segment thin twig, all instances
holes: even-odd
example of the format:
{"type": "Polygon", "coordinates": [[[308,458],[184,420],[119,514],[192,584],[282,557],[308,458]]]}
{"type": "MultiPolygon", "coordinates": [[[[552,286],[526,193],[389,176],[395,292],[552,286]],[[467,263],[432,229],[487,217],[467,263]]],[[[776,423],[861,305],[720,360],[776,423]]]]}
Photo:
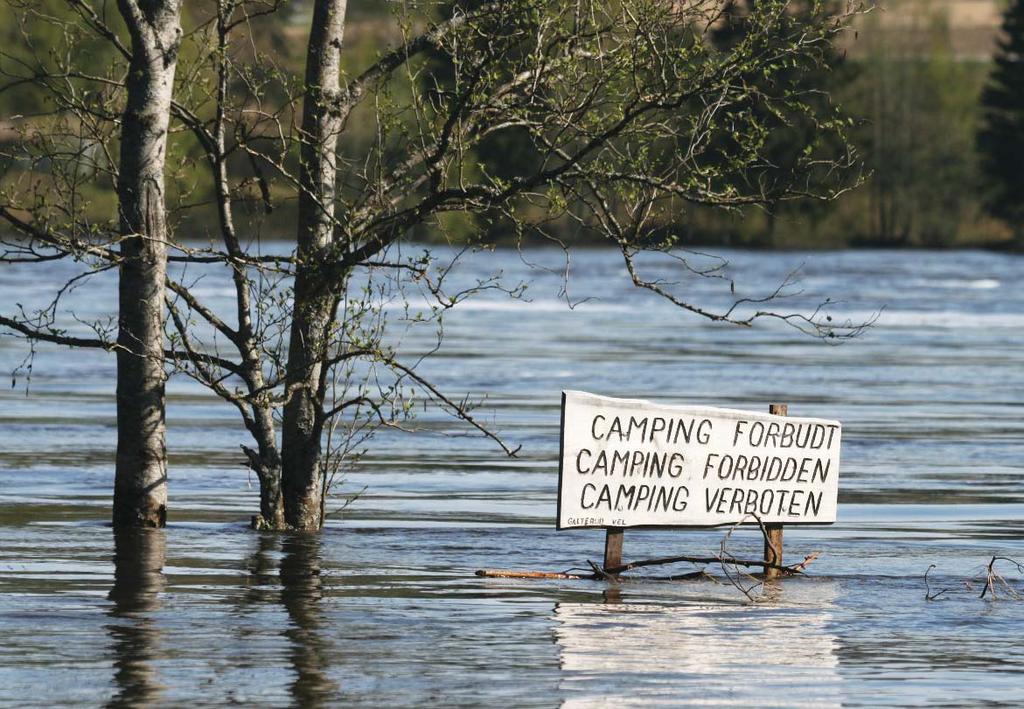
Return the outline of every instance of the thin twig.
{"type": "Polygon", "coordinates": [[[934,594],[930,592],[930,586],[928,577],[929,573],[932,569],[936,568],[936,564],[931,564],[925,572],[924,577],[926,588],[926,592],[925,597],[926,601],[933,601],[949,591],[946,587],[938,591],[934,594]]]}

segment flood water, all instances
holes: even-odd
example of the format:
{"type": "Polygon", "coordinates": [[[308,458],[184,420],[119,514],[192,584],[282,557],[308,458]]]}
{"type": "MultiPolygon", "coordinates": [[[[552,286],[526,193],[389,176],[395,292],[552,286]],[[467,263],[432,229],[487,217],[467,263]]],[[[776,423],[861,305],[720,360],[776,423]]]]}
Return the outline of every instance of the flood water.
{"type": "MultiPolygon", "coordinates": [[[[762,294],[802,263],[804,295],[781,307],[806,308],[826,295],[839,302],[835,314],[860,320],[885,307],[873,329],[840,347],[812,340],[777,322],[747,329],[711,324],[632,288],[614,252],[580,250],[572,262],[569,299],[593,298],[570,309],[559,295],[561,276],[526,264],[559,266],[558,250],[482,254],[458,275],[468,282],[501,269],[507,282],[530,279],[527,303],[489,292],[449,312],[444,347],[422,369],[453,395],[487,396],[481,415],[523,451],[512,461],[460,424],[429,410],[418,418],[419,433],[390,432],[377,438],[361,467],[349,473],[341,495],[367,489],[318,536],[257,534],[246,526],[259,501],[237,448],[247,440],[236,414],[189,381],[174,379],[169,387],[170,510],[167,530],[114,534],[108,524],[115,440],[113,356],[39,346],[31,376],[0,392],[0,707],[45,706],[353,705],[358,706],[681,706],[1021,705],[1024,701],[1024,603],[1000,588],[997,601],[979,599],[991,556],[1024,558],[1024,258],[971,252],[728,253],[741,296],[762,294]],[[844,423],[839,521],[835,526],[786,530],[787,561],[820,551],[806,578],[787,579],[754,604],[726,582],[622,582],[478,579],[473,570],[486,567],[562,570],[600,559],[604,538],[599,531],[554,531],[560,391],[564,388],[677,403],[764,410],[769,402],[788,402],[791,414],[840,419],[844,423]],[[926,600],[925,570],[932,590],[950,589],[934,601],[926,600]]],[[[626,532],[625,558],[717,551],[723,530],[626,532]]],[[[0,300],[6,313],[42,301],[70,265],[0,270],[0,300]]],[[[115,301],[112,279],[101,275],[71,295],[84,320],[109,313],[115,301]]],[[[25,342],[4,336],[0,341],[0,372],[10,372],[29,354],[25,342]]],[[[723,303],[722,282],[683,281],[694,301],[723,303]]],[[[227,290],[213,273],[195,287],[224,307],[227,290]]],[[[758,534],[744,530],[731,544],[736,554],[757,554],[758,534]]],[[[402,351],[414,353],[430,346],[430,333],[406,332],[402,351]]],[[[1024,582],[1007,561],[996,567],[1016,589],[1024,582]]]]}

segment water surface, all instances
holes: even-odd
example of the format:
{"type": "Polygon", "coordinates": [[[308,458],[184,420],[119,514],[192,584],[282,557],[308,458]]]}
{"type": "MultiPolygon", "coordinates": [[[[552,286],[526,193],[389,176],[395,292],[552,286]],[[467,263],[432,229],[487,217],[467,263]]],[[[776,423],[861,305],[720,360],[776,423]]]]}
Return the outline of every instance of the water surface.
{"type": "MultiPolygon", "coordinates": [[[[831,296],[839,316],[863,321],[885,305],[878,323],[860,338],[836,348],[802,336],[777,322],[740,330],[691,317],[631,287],[613,252],[581,250],[571,264],[571,308],[561,299],[558,250],[486,253],[456,276],[468,282],[500,270],[508,283],[529,278],[528,302],[490,293],[458,305],[447,317],[445,346],[422,369],[452,394],[486,396],[484,418],[523,451],[511,460],[457,423],[429,410],[417,420],[418,434],[382,434],[339,492],[367,491],[319,536],[257,535],[245,526],[259,502],[237,448],[247,439],[235,414],[194,384],[175,378],[169,387],[170,523],[167,530],[113,534],[108,521],[114,444],[113,357],[39,346],[28,387],[24,371],[0,401],[0,706],[358,705],[363,706],[649,706],[1019,705],[1024,702],[1024,601],[978,599],[991,555],[1024,556],[1024,260],[1014,256],[968,252],[729,253],[741,296],[767,291],[802,263],[804,293],[784,307],[800,310],[831,296]],[[791,414],[841,419],[844,426],[839,522],[832,527],[789,529],[786,558],[821,552],[806,578],[787,580],[754,605],[726,583],[635,581],[616,587],[601,582],[480,579],[472,571],[484,567],[566,570],[600,557],[603,540],[599,531],[554,532],[559,394],[564,387],[671,402],[764,410],[769,402],[788,402],[791,414]],[[931,589],[950,591],[929,603],[922,575],[932,564],[931,589]]],[[[627,532],[625,557],[714,552],[723,532],[627,532]]],[[[0,303],[39,303],[69,266],[0,270],[0,303]]],[[[74,293],[76,312],[86,320],[108,314],[115,300],[112,280],[102,275],[74,293]]],[[[13,371],[29,352],[24,342],[5,336],[0,339],[0,372],[13,371]]],[[[704,303],[724,303],[721,282],[682,281],[683,292],[704,303]]],[[[227,305],[227,285],[213,272],[196,286],[221,307],[227,305]]],[[[433,342],[430,331],[402,330],[404,352],[423,351],[433,342]]],[[[757,535],[743,532],[731,544],[736,553],[757,554],[757,535]]],[[[1005,563],[999,567],[1018,589],[1022,579],[1005,563]]]]}

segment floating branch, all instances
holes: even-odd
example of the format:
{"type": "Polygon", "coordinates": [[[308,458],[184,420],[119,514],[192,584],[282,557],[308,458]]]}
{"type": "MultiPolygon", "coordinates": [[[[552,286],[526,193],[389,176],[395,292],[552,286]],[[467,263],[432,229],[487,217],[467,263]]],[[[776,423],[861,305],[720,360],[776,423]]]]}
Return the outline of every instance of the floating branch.
{"type": "MultiPolygon", "coordinates": [[[[527,570],[487,569],[476,570],[475,575],[480,577],[491,578],[551,579],[560,580],[601,580],[611,576],[598,568],[598,570],[591,574],[584,575],[566,572],[551,572],[527,570]]],[[[646,581],[668,581],[693,580],[713,577],[704,570],[699,570],[694,572],[656,577],[642,577],[646,581]]],[[[621,581],[641,580],[637,578],[622,578],[621,581]]]]}
{"type": "Polygon", "coordinates": [[[475,572],[476,576],[491,578],[521,578],[544,579],[558,579],[577,580],[592,577],[569,573],[559,572],[553,572],[522,570],[482,569],[475,572]]]}
{"type": "MultiPolygon", "coordinates": [[[[613,580],[622,573],[639,568],[677,563],[683,563],[733,565],[748,567],[774,568],[786,575],[801,575],[806,567],[818,557],[818,553],[813,553],[806,556],[802,562],[788,566],[780,566],[760,560],[733,559],[718,555],[708,556],[692,556],[686,555],[642,560],[614,567],[603,569],[593,561],[587,561],[594,573],[584,574],[530,570],[482,569],[475,571],[476,576],[491,578],[556,579],[567,580],[613,580]]],[[[646,580],[686,580],[706,577],[710,576],[705,570],[698,571],[664,577],[646,577],[646,580]]]]}
{"type": "Polygon", "coordinates": [[[801,574],[808,564],[817,558],[818,552],[806,556],[804,560],[798,564],[787,566],[779,565],[760,560],[737,559],[721,555],[701,556],[692,556],[684,555],[643,560],[603,570],[608,574],[617,574],[638,568],[684,562],[699,564],[726,564],[748,567],[758,567],[775,569],[788,574],[801,574]]]}

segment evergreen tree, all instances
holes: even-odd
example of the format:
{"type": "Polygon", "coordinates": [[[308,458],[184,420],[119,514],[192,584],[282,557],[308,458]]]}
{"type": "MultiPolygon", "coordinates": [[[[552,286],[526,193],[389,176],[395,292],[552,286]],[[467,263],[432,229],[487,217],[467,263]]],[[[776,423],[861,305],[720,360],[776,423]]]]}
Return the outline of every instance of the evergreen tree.
{"type": "Polygon", "coordinates": [[[977,138],[982,170],[988,184],[984,198],[986,207],[990,214],[1008,222],[1014,232],[1017,246],[1024,244],[1024,201],[1020,198],[1024,190],[1024,73],[1024,0],[1012,0],[1003,15],[1003,35],[998,42],[991,74],[981,96],[982,119],[977,138]]]}

